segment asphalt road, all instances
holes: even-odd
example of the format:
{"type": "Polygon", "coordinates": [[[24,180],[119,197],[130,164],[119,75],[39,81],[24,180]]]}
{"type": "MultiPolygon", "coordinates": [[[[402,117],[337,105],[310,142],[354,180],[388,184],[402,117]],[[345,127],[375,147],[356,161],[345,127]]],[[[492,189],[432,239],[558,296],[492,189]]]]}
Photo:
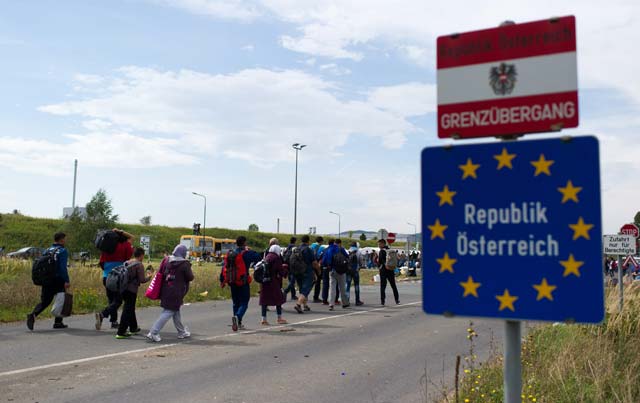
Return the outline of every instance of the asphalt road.
{"type": "MultiPolygon", "coordinates": [[[[26,402],[99,402],[104,401],[149,402],[299,402],[432,402],[441,388],[441,382],[452,384],[456,355],[465,355],[469,349],[467,334],[468,320],[426,316],[421,309],[420,284],[401,284],[401,304],[385,307],[377,306],[378,294],[375,287],[363,287],[364,306],[329,312],[326,306],[311,303],[312,311],[301,315],[294,312],[291,303],[285,304],[285,317],[291,324],[283,326],[260,327],[257,299],[253,299],[245,323],[249,329],[244,332],[233,333],[230,328],[230,301],[208,302],[183,306],[182,318],[193,334],[191,340],[179,340],[171,322],[162,330],[162,343],[148,343],[142,335],[126,340],[115,340],[113,330],[95,331],[91,315],[68,318],[69,329],[53,331],[50,320],[37,321],[35,332],[29,332],[23,323],[0,326],[0,401],[26,402]],[[425,388],[424,373],[428,374],[425,388]]],[[[476,350],[479,360],[487,357],[492,337],[498,344],[503,329],[499,321],[477,320],[474,326],[477,333],[476,350]]],[[[137,311],[142,329],[148,329],[159,313],[158,307],[137,311]]],[[[270,311],[269,320],[275,323],[275,312],[270,311]]]]}

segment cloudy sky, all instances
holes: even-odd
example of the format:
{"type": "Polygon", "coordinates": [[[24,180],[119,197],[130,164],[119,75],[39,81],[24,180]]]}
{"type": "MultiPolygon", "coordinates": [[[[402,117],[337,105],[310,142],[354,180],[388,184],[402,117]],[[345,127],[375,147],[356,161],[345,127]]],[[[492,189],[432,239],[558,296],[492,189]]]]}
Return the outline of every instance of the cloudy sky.
{"type": "Polygon", "coordinates": [[[634,0],[602,1],[532,1],[316,0],[118,0],[99,2],[49,0],[6,3],[0,16],[0,89],[0,213],[17,209],[32,216],[57,217],[71,204],[73,159],[79,159],[78,204],[83,206],[100,187],[106,189],[123,222],[137,222],[143,215],[151,215],[154,223],[189,226],[202,217],[202,201],[191,194],[192,190],[208,195],[207,226],[245,228],[252,222],[267,231],[275,231],[278,216],[282,231],[293,231],[294,152],[290,144],[297,142],[309,145],[300,154],[298,231],[315,225],[320,233],[336,232],[337,222],[328,210],[342,213],[342,229],[372,229],[383,227],[400,232],[412,231],[406,221],[420,222],[419,157],[422,147],[437,144],[434,45],[438,35],[495,26],[505,19],[521,22],[561,15],[577,15],[581,127],[565,134],[597,134],[601,143],[604,231],[613,232],[640,210],[637,176],[640,171],[640,75],[635,71],[639,58],[635,55],[640,38],[640,3],[634,0]]]}

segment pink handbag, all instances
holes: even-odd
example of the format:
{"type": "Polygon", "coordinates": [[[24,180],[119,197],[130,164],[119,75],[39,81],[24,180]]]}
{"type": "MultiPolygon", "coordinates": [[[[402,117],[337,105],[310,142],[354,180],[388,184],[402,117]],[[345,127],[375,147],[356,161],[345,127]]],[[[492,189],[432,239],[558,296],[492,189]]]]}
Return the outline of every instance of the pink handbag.
{"type": "Polygon", "coordinates": [[[154,276],[150,283],[150,284],[145,293],[146,297],[152,300],[156,300],[160,299],[160,295],[164,277],[163,273],[166,263],[166,257],[162,262],[158,271],[154,276]]]}

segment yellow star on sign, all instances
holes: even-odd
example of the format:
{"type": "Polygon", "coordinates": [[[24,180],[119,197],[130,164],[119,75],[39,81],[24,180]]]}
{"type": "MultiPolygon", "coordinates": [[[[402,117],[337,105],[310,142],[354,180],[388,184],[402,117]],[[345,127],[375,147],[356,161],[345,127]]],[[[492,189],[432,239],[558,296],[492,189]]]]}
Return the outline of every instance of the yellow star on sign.
{"type": "Polygon", "coordinates": [[[563,197],[561,203],[565,204],[564,203],[570,200],[572,200],[577,203],[579,202],[577,195],[582,189],[582,187],[574,187],[570,179],[569,181],[568,179],[566,187],[558,187],[558,191],[562,193],[563,197]]]}
{"type": "Polygon", "coordinates": [[[463,165],[459,165],[459,167],[463,172],[462,180],[463,178],[463,180],[467,178],[467,177],[471,177],[477,180],[477,176],[476,171],[480,166],[479,164],[473,164],[471,158],[468,158],[466,164],[463,165]]]}
{"type": "Polygon", "coordinates": [[[499,311],[501,311],[508,308],[512,311],[516,311],[515,310],[513,303],[520,297],[510,295],[508,289],[505,289],[503,295],[498,295],[497,294],[496,299],[500,301],[499,311]]]}
{"type": "Polygon", "coordinates": [[[553,300],[552,292],[557,288],[557,286],[549,285],[546,278],[543,278],[541,283],[536,285],[534,283],[533,288],[538,291],[537,299],[535,300],[539,301],[544,298],[546,298],[550,301],[554,301],[553,300]]]}
{"type": "Polygon", "coordinates": [[[512,165],[512,161],[516,156],[516,154],[510,154],[508,153],[506,148],[503,148],[501,154],[492,156],[498,161],[497,171],[504,167],[511,169],[513,168],[512,165]]]}
{"type": "Polygon", "coordinates": [[[457,259],[454,259],[450,258],[447,252],[445,252],[443,257],[439,259],[435,259],[440,265],[439,273],[443,273],[445,271],[449,271],[450,273],[454,273],[453,264],[457,263],[457,259]]]}
{"type": "Polygon", "coordinates": [[[472,295],[478,299],[478,295],[477,290],[481,285],[481,283],[475,282],[473,280],[472,276],[468,276],[468,280],[466,282],[462,282],[458,283],[464,288],[464,291],[463,298],[469,296],[467,295],[472,295]]]}
{"type": "Polygon", "coordinates": [[[568,259],[564,261],[560,261],[560,265],[564,267],[563,277],[567,277],[568,275],[573,274],[578,277],[580,277],[580,270],[579,272],[580,267],[584,265],[584,261],[576,261],[573,255],[574,254],[570,254],[568,259]]]}
{"type": "Polygon", "coordinates": [[[445,203],[450,205],[453,206],[453,197],[458,193],[454,191],[450,191],[447,185],[445,185],[442,191],[438,192],[436,192],[436,195],[440,198],[439,205],[440,206],[444,205],[445,203]]]}
{"type": "Polygon", "coordinates": [[[578,223],[574,224],[570,224],[569,226],[574,232],[573,236],[573,240],[577,240],[578,238],[582,237],[590,241],[589,230],[594,227],[594,225],[585,223],[582,217],[579,217],[578,223]]]}
{"type": "Polygon", "coordinates": [[[444,240],[445,239],[444,235],[444,231],[449,227],[440,223],[439,219],[436,219],[435,223],[433,225],[429,226],[428,227],[431,232],[431,237],[430,239],[432,240],[438,237],[444,240]]]}
{"type": "Polygon", "coordinates": [[[551,175],[549,168],[555,162],[552,160],[546,160],[544,156],[544,154],[540,154],[539,160],[535,161],[531,161],[531,163],[536,169],[534,175],[534,176],[538,176],[539,174],[544,173],[549,176],[551,175]]]}

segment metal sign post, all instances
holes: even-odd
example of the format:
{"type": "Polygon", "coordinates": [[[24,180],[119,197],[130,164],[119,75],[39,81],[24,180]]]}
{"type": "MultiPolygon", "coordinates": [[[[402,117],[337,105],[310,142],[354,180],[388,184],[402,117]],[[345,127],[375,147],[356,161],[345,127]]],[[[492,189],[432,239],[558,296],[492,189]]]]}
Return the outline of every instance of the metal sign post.
{"type": "Polygon", "coordinates": [[[618,270],[619,292],[619,312],[622,312],[624,303],[624,294],[623,273],[623,263],[622,256],[618,254],[617,258],[618,262],[618,270]]]}
{"type": "Polygon", "coordinates": [[[520,321],[506,320],[505,325],[504,356],[504,399],[505,403],[521,403],[522,380],[521,377],[522,372],[521,363],[521,325],[520,321]]]}

